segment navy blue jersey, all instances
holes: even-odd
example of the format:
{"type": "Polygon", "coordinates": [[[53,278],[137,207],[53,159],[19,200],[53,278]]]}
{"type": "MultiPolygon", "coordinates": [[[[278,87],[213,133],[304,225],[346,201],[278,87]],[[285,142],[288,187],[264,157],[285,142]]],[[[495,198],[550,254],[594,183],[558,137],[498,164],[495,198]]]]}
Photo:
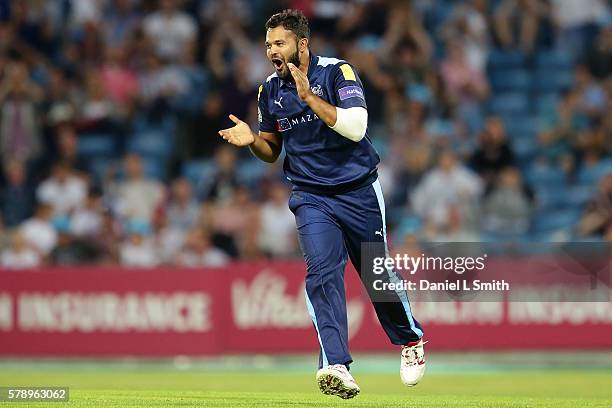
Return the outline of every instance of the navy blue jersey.
{"type": "MultiPolygon", "coordinates": [[[[294,84],[280,79],[275,73],[269,76],[258,92],[258,111],[260,131],[269,132],[278,132],[282,137],[286,155],[284,163],[284,171],[287,178],[295,187],[315,192],[328,193],[338,193],[352,190],[374,180],[379,157],[372,145],[367,133],[361,141],[356,143],[342,136],[326,125],[298,95],[294,84]]],[[[312,92],[334,106],[342,108],[359,107],[367,108],[362,84],[353,67],[344,60],[311,55],[308,71],[308,77],[312,92]]]]}

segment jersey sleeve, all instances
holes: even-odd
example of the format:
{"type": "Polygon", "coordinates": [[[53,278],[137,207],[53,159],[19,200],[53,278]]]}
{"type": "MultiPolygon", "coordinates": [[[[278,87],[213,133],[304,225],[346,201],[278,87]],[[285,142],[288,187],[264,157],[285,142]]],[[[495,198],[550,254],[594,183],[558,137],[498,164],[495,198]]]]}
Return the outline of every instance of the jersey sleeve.
{"type": "Polygon", "coordinates": [[[273,117],[269,112],[267,105],[267,101],[268,99],[266,87],[263,84],[259,86],[257,99],[258,101],[258,116],[259,130],[265,132],[273,133],[277,130],[275,121],[273,117]]]}
{"type": "Polygon", "coordinates": [[[335,66],[334,85],[334,90],[337,102],[337,106],[341,108],[362,107],[367,109],[363,85],[354,68],[349,64],[345,62],[342,62],[335,66]]]}

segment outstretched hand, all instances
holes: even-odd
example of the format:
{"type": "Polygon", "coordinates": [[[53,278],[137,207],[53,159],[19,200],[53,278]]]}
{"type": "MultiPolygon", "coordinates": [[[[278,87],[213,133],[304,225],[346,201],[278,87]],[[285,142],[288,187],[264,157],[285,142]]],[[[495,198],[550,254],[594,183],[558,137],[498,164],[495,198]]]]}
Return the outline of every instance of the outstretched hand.
{"type": "Polygon", "coordinates": [[[229,118],[236,124],[233,127],[221,130],[218,132],[221,137],[230,143],[237,146],[247,146],[253,143],[255,139],[254,135],[247,123],[241,120],[234,115],[230,113],[229,118]]]}
{"type": "Polygon", "coordinates": [[[296,85],[297,91],[300,98],[304,101],[313,96],[314,96],[310,88],[308,77],[298,68],[292,63],[288,63],[287,65],[293,78],[296,85]]]}

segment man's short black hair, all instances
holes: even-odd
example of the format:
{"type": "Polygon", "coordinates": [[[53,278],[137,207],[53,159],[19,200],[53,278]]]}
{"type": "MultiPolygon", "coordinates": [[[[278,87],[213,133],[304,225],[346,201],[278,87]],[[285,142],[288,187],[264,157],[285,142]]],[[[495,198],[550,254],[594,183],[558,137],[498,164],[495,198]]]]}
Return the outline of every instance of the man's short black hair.
{"type": "Polygon", "coordinates": [[[310,31],[308,21],[305,15],[300,10],[290,9],[286,9],[281,12],[272,15],[268,20],[265,25],[266,30],[281,26],[286,29],[292,31],[297,36],[298,40],[304,38],[310,38],[310,31]]]}

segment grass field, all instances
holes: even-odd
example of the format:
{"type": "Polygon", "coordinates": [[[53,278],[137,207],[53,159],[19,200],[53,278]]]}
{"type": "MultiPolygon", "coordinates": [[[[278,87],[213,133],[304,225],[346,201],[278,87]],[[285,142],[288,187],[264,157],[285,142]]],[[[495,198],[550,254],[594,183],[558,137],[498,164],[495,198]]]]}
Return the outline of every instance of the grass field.
{"type": "Polygon", "coordinates": [[[288,364],[285,369],[276,365],[258,368],[248,364],[247,371],[212,365],[181,367],[170,364],[128,364],[68,362],[59,363],[13,362],[0,364],[0,386],[70,386],[70,401],[66,403],[0,403],[18,407],[32,406],[109,407],[384,407],[612,407],[612,371],[606,368],[579,367],[575,369],[533,367],[521,370],[517,365],[501,366],[494,369],[479,369],[469,366],[464,370],[435,363],[420,385],[411,389],[401,386],[398,375],[388,371],[392,362],[366,364],[362,371],[356,366],[352,370],[363,392],[353,400],[344,401],[338,398],[319,394],[314,379],[314,373],[298,365],[288,364]]]}

